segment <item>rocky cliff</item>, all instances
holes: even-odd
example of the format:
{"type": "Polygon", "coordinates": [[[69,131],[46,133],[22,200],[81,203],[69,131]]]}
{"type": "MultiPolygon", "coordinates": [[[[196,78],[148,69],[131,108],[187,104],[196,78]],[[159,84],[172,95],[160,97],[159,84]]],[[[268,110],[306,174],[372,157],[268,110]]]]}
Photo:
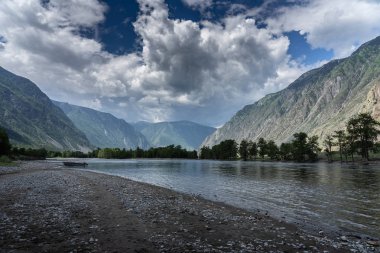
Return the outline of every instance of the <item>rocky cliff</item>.
{"type": "Polygon", "coordinates": [[[256,141],[260,137],[273,140],[279,144],[290,140],[295,132],[303,131],[311,135],[318,135],[321,141],[329,134],[336,130],[344,129],[346,123],[350,117],[361,112],[370,112],[378,121],[380,118],[380,36],[373,40],[364,44],[349,57],[344,59],[334,60],[319,68],[310,71],[304,74],[282,91],[268,95],[251,105],[247,105],[235,115],[221,128],[207,138],[200,146],[211,146],[227,139],[234,139],[239,142],[243,139],[256,141]]]}

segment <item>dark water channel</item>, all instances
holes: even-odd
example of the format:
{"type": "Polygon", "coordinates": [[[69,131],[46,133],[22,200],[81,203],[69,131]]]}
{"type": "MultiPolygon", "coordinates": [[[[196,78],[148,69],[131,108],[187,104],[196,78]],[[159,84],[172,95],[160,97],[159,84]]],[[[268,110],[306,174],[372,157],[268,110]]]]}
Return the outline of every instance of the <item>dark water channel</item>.
{"type": "Polygon", "coordinates": [[[310,164],[258,162],[224,161],[172,160],[106,160],[94,159],[88,161],[90,170],[124,177],[172,189],[178,191],[198,195],[211,200],[221,201],[232,205],[250,210],[260,210],[267,211],[274,217],[298,224],[315,231],[321,230],[346,234],[365,235],[380,238],[380,165],[349,165],[337,163],[333,164],[320,163],[310,164]]]}

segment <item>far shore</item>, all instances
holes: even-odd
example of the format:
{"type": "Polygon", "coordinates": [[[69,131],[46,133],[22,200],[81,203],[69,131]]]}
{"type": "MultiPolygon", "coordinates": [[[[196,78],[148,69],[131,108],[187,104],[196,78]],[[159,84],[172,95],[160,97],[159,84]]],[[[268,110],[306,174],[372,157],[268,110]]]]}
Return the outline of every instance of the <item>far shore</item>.
{"type": "Polygon", "coordinates": [[[346,235],[329,235],[323,231],[316,234],[307,233],[299,227],[288,223],[284,220],[276,220],[263,211],[251,212],[221,203],[217,203],[195,196],[179,193],[163,188],[119,177],[70,168],[66,168],[59,164],[43,161],[18,162],[17,166],[5,167],[0,165],[0,252],[271,252],[349,252],[353,250],[357,252],[379,252],[378,241],[367,238],[357,238],[346,235]]]}

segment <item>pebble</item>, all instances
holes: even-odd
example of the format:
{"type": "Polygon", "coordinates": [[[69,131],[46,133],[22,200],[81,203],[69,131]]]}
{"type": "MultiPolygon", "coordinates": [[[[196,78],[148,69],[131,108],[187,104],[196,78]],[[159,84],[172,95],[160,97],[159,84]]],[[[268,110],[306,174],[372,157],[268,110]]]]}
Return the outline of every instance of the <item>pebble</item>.
{"type": "MultiPolygon", "coordinates": [[[[5,229],[0,232],[0,239],[5,233],[10,234],[17,230],[17,234],[28,233],[28,226],[22,227],[25,223],[33,222],[44,227],[47,233],[39,235],[45,237],[58,236],[66,240],[71,247],[71,252],[99,252],[96,233],[105,230],[100,225],[101,217],[85,217],[98,225],[87,226],[91,236],[88,240],[89,234],[81,235],[80,231],[86,231],[78,223],[74,222],[71,216],[81,217],[84,211],[89,208],[84,195],[90,189],[88,185],[82,185],[78,178],[85,176],[91,178],[95,186],[103,186],[123,203],[126,212],[134,216],[146,226],[147,239],[157,247],[160,252],[280,252],[285,245],[292,252],[316,252],[320,247],[332,249],[326,252],[331,252],[335,249],[345,252],[349,252],[352,245],[351,241],[345,235],[334,239],[328,238],[322,230],[317,233],[324,238],[310,236],[299,230],[295,231],[289,230],[285,222],[279,223],[274,222],[266,211],[251,213],[209,202],[195,196],[189,196],[175,193],[161,188],[138,183],[120,178],[97,174],[93,174],[78,170],[75,175],[69,176],[60,172],[48,173],[41,173],[33,178],[33,174],[25,174],[21,181],[4,184],[0,184],[0,194],[13,188],[28,187],[28,203],[13,202],[15,211],[25,209],[20,207],[30,205],[45,216],[44,220],[30,220],[27,214],[18,214],[20,226],[13,224],[0,216],[0,227],[5,229]],[[47,194],[45,199],[35,198],[49,188],[60,188],[53,179],[60,174],[65,180],[65,190],[61,194],[62,198],[54,199],[47,194]],[[53,226],[57,224],[65,224],[63,231],[53,226]],[[311,249],[310,242],[319,247],[311,249]],[[222,239],[221,235],[228,236],[228,240],[222,239]],[[342,241],[348,245],[342,245],[342,241]]],[[[356,252],[366,252],[368,245],[373,248],[380,246],[378,241],[368,240],[366,245],[358,244],[354,250],[360,249],[356,252]]],[[[15,245],[16,241],[12,241],[8,246],[15,245]]],[[[23,240],[23,236],[17,238],[23,240]]]]}

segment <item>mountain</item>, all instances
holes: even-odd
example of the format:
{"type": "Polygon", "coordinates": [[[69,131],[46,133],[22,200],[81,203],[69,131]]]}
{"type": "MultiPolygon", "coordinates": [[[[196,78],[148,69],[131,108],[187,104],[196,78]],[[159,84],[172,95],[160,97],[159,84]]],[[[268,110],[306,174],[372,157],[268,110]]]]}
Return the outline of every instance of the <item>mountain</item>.
{"type": "Polygon", "coordinates": [[[16,75],[0,67],[0,126],[6,129],[9,135],[11,143],[18,146],[38,148],[43,148],[55,150],[78,150],[86,152],[90,150],[91,146],[84,134],[78,130],[66,115],[56,106],[51,101],[34,83],[27,79],[16,75]]]}
{"type": "Polygon", "coordinates": [[[149,144],[145,137],[132,126],[123,120],[115,117],[111,114],[102,112],[87,108],[60,102],[53,101],[56,105],[60,107],[72,121],[76,127],[82,131],[93,145],[100,148],[126,148],[126,149],[139,147],[145,149],[149,147],[149,144]]]}
{"type": "Polygon", "coordinates": [[[375,119],[380,120],[380,36],[373,40],[364,44],[349,57],[344,59],[334,60],[319,68],[310,71],[304,74],[282,91],[268,95],[251,105],[246,106],[238,112],[222,127],[204,141],[201,146],[212,146],[226,139],[234,139],[239,142],[243,139],[256,141],[261,137],[274,140],[278,144],[289,141],[294,133],[302,131],[312,135],[318,135],[321,142],[329,134],[336,130],[344,129],[349,118],[361,112],[370,112],[375,119]]]}
{"type": "Polygon", "coordinates": [[[193,122],[187,121],[177,121],[173,122],[164,122],[156,123],[142,122],[138,122],[134,124],[135,128],[141,132],[154,147],[167,146],[172,144],[176,145],[180,145],[184,148],[191,150],[198,149],[199,146],[206,137],[214,132],[216,129],[211,127],[198,124],[193,122]]]}

